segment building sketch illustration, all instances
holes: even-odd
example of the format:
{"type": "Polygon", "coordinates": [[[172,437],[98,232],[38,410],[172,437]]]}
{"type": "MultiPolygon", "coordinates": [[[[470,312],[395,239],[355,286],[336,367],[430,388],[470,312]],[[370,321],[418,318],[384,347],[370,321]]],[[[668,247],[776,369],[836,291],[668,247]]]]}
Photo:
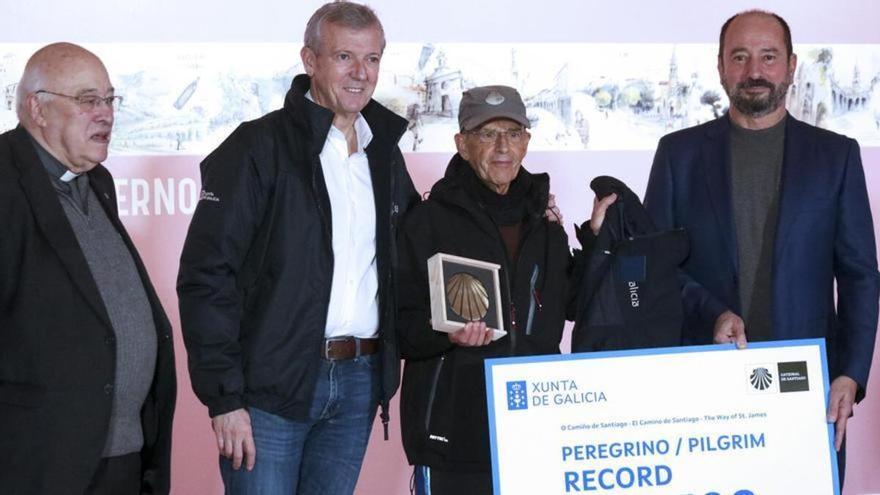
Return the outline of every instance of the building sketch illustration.
{"type": "MultiPolygon", "coordinates": [[[[710,120],[726,112],[728,100],[717,78],[715,44],[423,43],[392,43],[386,47],[375,98],[410,122],[400,146],[406,152],[453,152],[452,136],[457,130],[457,113],[462,91],[484,84],[506,84],[517,88],[523,94],[531,124],[531,150],[652,150],[663,134],[710,120]]],[[[302,71],[298,44],[270,43],[88,44],[105,61],[118,94],[125,98],[118,112],[111,148],[114,153],[139,155],[162,154],[207,154],[241,123],[281,107],[292,78],[302,71]]],[[[792,115],[805,121],[858,139],[862,146],[880,146],[880,45],[795,45],[799,61],[788,95],[787,106],[792,115]]],[[[29,44],[0,44],[0,131],[15,126],[15,89],[26,59],[38,46],[29,44]]]]}

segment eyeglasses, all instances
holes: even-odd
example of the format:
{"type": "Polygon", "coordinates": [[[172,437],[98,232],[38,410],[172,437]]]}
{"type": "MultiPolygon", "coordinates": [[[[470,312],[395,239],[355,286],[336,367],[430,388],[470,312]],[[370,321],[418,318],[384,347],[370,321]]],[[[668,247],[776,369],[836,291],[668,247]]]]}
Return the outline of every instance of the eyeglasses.
{"type": "Polygon", "coordinates": [[[122,104],[123,96],[117,96],[101,97],[93,94],[74,96],[53,92],[46,90],[38,90],[34,94],[47,94],[71,99],[75,101],[82,111],[89,112],[97,110],[102,103],[115,110],[122,104]]]}
{"type": "Polygon", "coordinates": [[[483,129],[473,130],[467,133],[477,136],[480,142],[486,144],[494,144],[500,136],[501,137],[506,136],[509,142],[514,143],[520,143],[527,134],[524,128],[503,130],[491,129],[481,128],[483,129]]]}

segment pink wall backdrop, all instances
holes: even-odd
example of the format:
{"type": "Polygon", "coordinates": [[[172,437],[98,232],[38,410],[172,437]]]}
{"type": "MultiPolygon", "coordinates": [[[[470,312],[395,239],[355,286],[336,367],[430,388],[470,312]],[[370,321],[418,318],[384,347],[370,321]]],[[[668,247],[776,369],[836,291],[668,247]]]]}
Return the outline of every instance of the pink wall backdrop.
{"type": "MultiPolygon", "coordinates": [[[[186,366],[186,356],[180,334],[176,295],[174,289],[180,252],[198,189],[198,156],[181,157],[114,157],[107,163],[116,178],[120,210],[125,215],[123,219],[144,258],[153,281],[175,328],[179,387],[178,406],[175,420],[173,492],[177,494],[210,494],[223,493],[216,463],[216,450],[206,410],[193,395],[186,366]]],[[[529,170],[550,173],[552,189],[563,212],[569,236],[573,239],[573,225],[587,220],[593,197],[588,190],[589,181],[597,175],[614,175],[630,185],[637,192],[644,192],[653,152],[615,152],[532,152],[527,157],[525,165],[529,170]]],[[[848,467],[844,495],[880,493],[880,410],[880,351],[876,350],[867,398],[857,406],[848,437],[848,467]]],[[[384,442],[378,421],[373,433],[356,493],[370,495],[408,493],[410,471],[401,447],[397,400],[393,405],[390,441],[384,442]]],[[[449,157],[447,153],[419,153],[406,155],[408,167],[418,190],[424,193],[442,174],[449,157]]],[[[880,147],[862,150],[875,224],[875,232],[880,238],[880,147]]]]}
{"type": "MultiPolygon", "coordinates": [[[[880,2],[868,0],[840,0],[832,3],[810,0],[727,1],[722,4],[697,0],[602,2],[595,0],[560,0],[535,4],[507,0],[447,1],[376,0],[371,3],[384,22],[387,37],[390,43],[547,43],[548,55],[561,43],[716,43],[719,26],[734,12],[755,7],[777,11],[790,22],[796,43],[880,45],[880,2]]],[[[244,3],[231,0],[133,0],[126,2],[87,0],[77,2],[0,0],[3,17],[0,44],[33,43],[67,40],[82,43],[229,43],[298,42],[308,16],[321,4],[320,0],[285,2],[258,0],[244,3]]],[[[173,494],[222,494],[216,461],[217,457],[206,409],[197,401],[190,388],[174,290],[180,250],[199,190],[198,164],[204,153],[183,155],[115,154],[107,163],[116,178],[122,217],[140,250],[175,329],[179,394],[175,424],[173,494]]],[[[532,151],[525,160],[527,169],[551,173],[552,188],[563,211],[569,235],[573,238],[572,225],[586,219],[593,200],[587,185],[594,176],[607,174],[620,178],[638,192],[644,191],[654,150],[644,146],[635,151],[532,151]]],[[[876,351],[866,399],[857,407],[849,428],[846,495],[880,494],[880,354],[876,351]]],[[[356,493],[360,494],[408,494],[410,472],[401,448],[397,404],[393,405],[390,442],[382,441],[381,426],[375,428],[356,493]]],[[[407,153],[407,164],[419,191],[426,191],[443,172],[451,153],[407,153]]],[[[880,147],[863,146],[862,150],[876,230],[880,230],[880,147]]],[[[292,66],[298,57],[294,49],[278,64],[280,72],[292,66]]],[[[4,72],[0,49],[0,80],[18,78],[4,72]]]]}

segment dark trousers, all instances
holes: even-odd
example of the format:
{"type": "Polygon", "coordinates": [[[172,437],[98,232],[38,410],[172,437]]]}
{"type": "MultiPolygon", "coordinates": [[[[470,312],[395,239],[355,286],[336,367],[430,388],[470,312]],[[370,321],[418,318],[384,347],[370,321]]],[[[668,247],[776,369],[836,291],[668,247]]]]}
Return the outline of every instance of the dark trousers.
{"type": "Polygon", "coordinates": [[[140,452],[106,458],[102,458],[84,494],[88,495],[139,495],[141,486],[141,471],[140,452]]]}
{"type": "Polygon", "coordinates": [[[423,466],[415,466],[411,493],[415,495],[493,495],[492,475],[490,472],[473,472],[443,471],[423,466]]]}

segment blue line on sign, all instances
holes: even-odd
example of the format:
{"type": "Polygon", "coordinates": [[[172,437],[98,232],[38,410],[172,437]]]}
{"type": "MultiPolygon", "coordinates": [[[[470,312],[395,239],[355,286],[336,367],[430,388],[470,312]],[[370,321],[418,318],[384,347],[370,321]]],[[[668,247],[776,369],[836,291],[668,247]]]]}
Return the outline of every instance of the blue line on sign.
{"type": "MultiPolygon", "coordinates": [[[[486,359],[484,363],[487,370],[493,366],[538,362],[595,359],[624,356],[653,355],[678,354],[700,352],[727,351],[736,350],[736,346],[732,344],[713,344],[711,345],[698,345],[682,347],[649,348],[645,349],[589,352],[566,354],[555,354],[511,357],[486,359]]],[[[789,346],[794,347],[817,345],[824,351],[825,347],[824,339],[800,339],[796,340],[787,340],[749,343],[747,349],[753,349],[783,347],[789,346]]]]}

